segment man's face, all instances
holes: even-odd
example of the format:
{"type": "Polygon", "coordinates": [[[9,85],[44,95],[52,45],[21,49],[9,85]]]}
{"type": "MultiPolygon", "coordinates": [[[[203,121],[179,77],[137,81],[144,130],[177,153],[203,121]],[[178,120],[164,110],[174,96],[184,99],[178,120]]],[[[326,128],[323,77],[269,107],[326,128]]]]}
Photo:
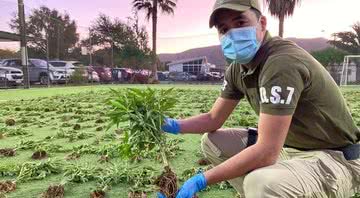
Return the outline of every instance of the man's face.
{"type": "Polygon", "coordinates": [[[262,15],[259,20],[256,15],[252,10],[248,10],[244,12],[235,11],[227,9],[222,9],[217,12],[215,20],[215,27],[217,28],[218,32],[220,38],[230,30],[230,29],[237,28],[252,26],[256,26],[257,30],[257,39],[258,41],[262,41],[264,37],[266,30],[266,18],[262,15]]]}

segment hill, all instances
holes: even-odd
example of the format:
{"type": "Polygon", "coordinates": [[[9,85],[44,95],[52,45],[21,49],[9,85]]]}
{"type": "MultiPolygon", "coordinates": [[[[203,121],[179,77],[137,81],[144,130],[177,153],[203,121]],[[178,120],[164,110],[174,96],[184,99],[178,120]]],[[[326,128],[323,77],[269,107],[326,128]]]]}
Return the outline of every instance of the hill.
{"type": "MultiPolygon", "coordinates": [[[[225,64],[225,59],[224,59],[220,45],[215,45],[217,46],[213,46],[198,48],[191,49],[180,53],[166,54],[159,54],[159,55],[161,62],[169,62],[177,60],[192,58],[197,57],[205,56],[207,57],[209,62],[218,66],[226,65],[225,64]]],[[[309,52],[320,50],[326,48],[330,46],[327,42],[329,40],[322,38],[312,38],[308,39],[294,38],[286,38],[293,41],[295,42],[295,43],[309,52]]]]}

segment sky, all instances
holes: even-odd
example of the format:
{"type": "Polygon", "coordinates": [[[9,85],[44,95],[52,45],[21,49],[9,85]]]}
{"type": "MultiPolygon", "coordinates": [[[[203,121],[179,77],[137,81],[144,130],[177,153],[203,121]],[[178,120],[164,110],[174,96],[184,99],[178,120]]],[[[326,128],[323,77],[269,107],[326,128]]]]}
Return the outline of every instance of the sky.
{"type": "MultiPolygon", "coordinates": [[[[177,0],[177,6],[174,15],[160,15],[158,23],[158,53],[175,53],[194,48],[215,45],[219,44],[219,40],[215,29],[210,29],[208,25],[209,16],[215,0],[177,0]]],[[[351,30],[351,25],[360,20],[360,0],[302,0],[301,4],[295,8],[294,16],[286,19],[284,37],[311,38],[319,37],[330,38],[332,33],[342,31],[347,31],[351,30]]],[[[31,9],[37,8],[43,5],[68,13],[72,19],[76,20],[81,38],[85,38],[88,34],[88,28],[100,13],[125,21],[127,17],[131,16],[132,11],[131,0],[28,0],[24,0],[26,13],[27,14],[31,13],[31,9]]],[[[5,31],[11,31],[8,24],[13,13],[17,11],[17,0],[0,0],[0,30],[5,31]]],[[[262,11],[268,20],[268,29],[272,35],[278,35],[278,20],[270,16],[265,7],[262,11]]],[[[144,13],[140,13],[141,24],[146,26],[151,38],[151,21],[144,20],[144,13]]],[[[19,43],[0,43],[0,49],[8,48],[15,49],[18,47],[19,43]]],[[[149,45],[151,47],[151,39],[149,45]]]]}

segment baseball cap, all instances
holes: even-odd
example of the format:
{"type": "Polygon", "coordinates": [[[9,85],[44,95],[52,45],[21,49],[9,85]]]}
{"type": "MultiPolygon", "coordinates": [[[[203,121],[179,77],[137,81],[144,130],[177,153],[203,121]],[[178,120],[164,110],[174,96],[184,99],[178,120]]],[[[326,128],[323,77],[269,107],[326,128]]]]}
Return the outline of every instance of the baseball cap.
{"type": "Polygon", "coordinates": [[[216,0],[215,4],[213,8],[212,15],[211,13],[209,24],[210,28],[214,27],[215,19],[216,12],[220,9],[229,9],[242,12],[247,10],[251,8],[253,8],[257,10],[261,13],[261,6],[258,0],[216,0]]]}

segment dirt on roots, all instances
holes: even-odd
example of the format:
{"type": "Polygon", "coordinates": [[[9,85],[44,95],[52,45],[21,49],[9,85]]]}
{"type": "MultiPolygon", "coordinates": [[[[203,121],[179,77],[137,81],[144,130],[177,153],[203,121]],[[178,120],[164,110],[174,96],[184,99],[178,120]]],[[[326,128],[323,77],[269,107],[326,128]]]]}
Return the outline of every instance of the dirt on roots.
{"type": "Polygon", "coordinates": [[[128,198],[147,198],[147,197],[146,193],[142,192],[129,192],[128,194],[128,198]]]}
{"type": "Polygon", "coordinates": [[[6,157],[11,157],[16,155],[16,150],[11,148],[6,148],[4,149],[0,149],[0,155],[2,155],[6,157]]]}
{"type": "Polygon", "coordinates": [[[105,198],[105,194],[107,194],[105,192],[101,190],[96,190],[98,191],[94,191],[90,194],[90,198],[105,198]]]}
{"type": "Polygon", "coordinates": [[[41,159],[47,158],[48,156],[46,152],[47,151],[41,150],[37,150],[39,151],[34,152],[32,156],[32,159],[40,160],[41,159]]]}
{"type": "Polygon", "coordinates": [[[76,160],[80,158],[81,156],[79,153],[75,152],[74,152],[70,154],[65,157],[65,160],[76,160]]]}
{"type": "Polygon", "coordinates": [[[177,177],[175,173],[173,172],[172,171],[170,167],[166,166],[164,169],[163,173],[156,179],[155,184],[160,188],[160,192],[168,198],[175,198],[178,190],[177,183],[177,177]]]}
{"type": "Polygon", "coordinates": [[[5,122],[6,126],[14,126],[16,122],[15,121],[14,119],[10,118],[6,119],[5,122]]]}
{"type": "Polygon", "coordinates": [[[4,182],[0,182],[0,193],[6,193],[11,192],[16,190],[16,182],[14,181],[2,181],[4,182]]]}
{"type": "Polygon", "coordinates": [[[47,191],[43,193],[41,197],[44,198],[64,198],[64,186],[62,185],[52,185],[48,187],[47,191]]]}

